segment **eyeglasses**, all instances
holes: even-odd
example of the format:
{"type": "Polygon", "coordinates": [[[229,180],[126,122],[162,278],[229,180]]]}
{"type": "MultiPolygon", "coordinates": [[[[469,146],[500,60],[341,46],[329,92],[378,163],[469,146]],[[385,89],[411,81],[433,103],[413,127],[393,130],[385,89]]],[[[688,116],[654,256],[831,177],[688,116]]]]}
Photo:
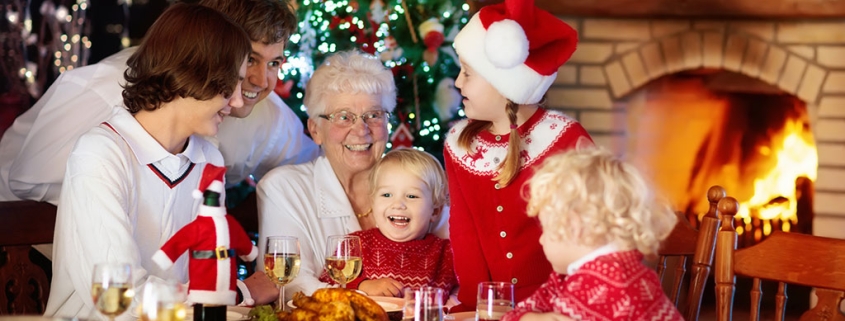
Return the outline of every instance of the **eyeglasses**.
{"type": "Polygon", "coordinates": [[[329,120],[334,124],[343,127],[349,127],[355,124],[356,120],[360,117],[367,125],[382,125],[386,119],[390,117],[390,113],[383,110],[372,110],[364,113],[360,116],[348,111],[341,111],[326,115],[317,115],[321,118],[329,120]]]}

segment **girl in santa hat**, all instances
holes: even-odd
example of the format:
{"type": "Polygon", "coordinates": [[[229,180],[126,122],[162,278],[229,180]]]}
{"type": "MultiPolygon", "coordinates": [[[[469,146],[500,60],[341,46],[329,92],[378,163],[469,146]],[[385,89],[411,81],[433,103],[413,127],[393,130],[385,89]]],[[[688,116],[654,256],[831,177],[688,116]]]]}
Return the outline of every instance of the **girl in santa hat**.
{"type": "Polygon", "coordinates": [[[501,321],[558,320],[565,316],[580,320],[683,320],[675,305],[665,296],[656,272],[642,263],[644,255],[656,255],[660,242],[668,236],[678,219],[668,206],[654,200],[651,192],[634,167],[621,161],[605,149],[591,148],[560,153],[545,160],[528,183],[530,188],[528,216],[539,216],[543,231],[540,243],[555,272],[546,275],[547,282],[531,296],[503,317],[501,321]]]}
{"type": "Polygon", "coordinates": [[[544,109],[545,93],[556,78],[558,69],[569,59],[576,47],[577,35],[575,30],[554,16],[535,7],[532,0],[507,0],[503,3],[483,7],[455,37],[454,46],[460,58],[462,70],[454,85],[461,91],[465,113],[469,119],[460,122],[451,128],[446,140],[444,154],[450,194],[450,232],[460,289],[458,295],[461,305],[457,310],[475,309],[477,285],[483,281],[502,281],[514,284],[516,301],[526,298],[540,286],[552,270],[544,256],[539,241],[541,230],[537,220],[526,216],[526,202],[523,197],[523,185],[533,172],[533,167],[554,152],[593,144],[588,134],[578,122],[560,112],[544,109]]]}

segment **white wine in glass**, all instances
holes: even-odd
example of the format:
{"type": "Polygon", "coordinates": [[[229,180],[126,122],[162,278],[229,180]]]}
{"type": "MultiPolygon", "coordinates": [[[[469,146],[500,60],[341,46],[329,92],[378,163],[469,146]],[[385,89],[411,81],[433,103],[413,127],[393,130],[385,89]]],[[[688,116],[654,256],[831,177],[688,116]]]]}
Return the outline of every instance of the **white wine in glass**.
{"type": "Polygon", "coordinates": [[[343,288],[346,288],[346,283],[358,277],[362,270],[362,255],[360,238],[356,236],[347,235],[345,236],[329,236],[327,244],[326,261],[325,268],[329,277],[336,282],[343,288]]]}
{"type": "Polygon", "coordinates": [[[131,273],[131,265],[122,263],[102,263],[95,265],[92,280],[92,298],[97,310],[111,320],[125,312],[131,304],[134,296],[131,273]]]}
{"type": "Polygon", "coordinates": [[[280,289],[279,297],[275,311],[280,311],[284,310],[284,286],[293,280],[298,274],[300,267],[300,249],[297,237],[283,236],[271,236],[267,238],[264,259],[264,271],[271,281],[278,285],[280,289]]]}

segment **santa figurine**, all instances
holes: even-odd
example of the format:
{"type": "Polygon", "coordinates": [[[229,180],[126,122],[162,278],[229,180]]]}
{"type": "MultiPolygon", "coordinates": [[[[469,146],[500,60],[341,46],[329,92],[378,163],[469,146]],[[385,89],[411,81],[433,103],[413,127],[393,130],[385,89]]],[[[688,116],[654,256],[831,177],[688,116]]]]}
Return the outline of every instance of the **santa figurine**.
{"type": "Polygon", "coordinates": [[[242,227],[227,211],[221,199],[224,192],[223,178],[226,168],[207,164],[202,173],[198,190],[194,190],[193,197],[202,199],[196,219],[179,230],[153,256],[153,261],[163,269],[169,269],[179,257],[187,251],[189,252],[189,271],[188,302],[209,305],[235,305],[237,296],[236,287],[236,255],[245,261],[252,261],[258,256],[258,249],[253,244],[242,227]]]}

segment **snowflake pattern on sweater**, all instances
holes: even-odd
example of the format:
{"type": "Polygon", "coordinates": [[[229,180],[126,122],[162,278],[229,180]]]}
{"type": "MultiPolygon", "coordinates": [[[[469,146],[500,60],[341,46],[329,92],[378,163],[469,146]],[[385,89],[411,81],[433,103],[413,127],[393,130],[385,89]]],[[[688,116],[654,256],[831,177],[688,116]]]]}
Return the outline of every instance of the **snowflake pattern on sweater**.
{"type": "MultiPolygon", "coordinates": [[[[347,284],[348,288],[357,288],[362,281],[389,278],[395,279],[404,285],[412,287],[421,286],[433,286],[443,289],[446,294],[450,293],[457,284],[457,279],[454,271],[451,245],[449,240],[441,239],[429,232],[423,239],[404,242],[396,242],[385,237],[377,228],[350,233],[361,238],[363,259],[363,268],[360,276],[347,284]]],[[[320,278],[321,282],[334,283],[324,270],[320,278]]]]}
{"type": "Polygon", "coordinates": [[[656,273],[641,263],[644,256],[640,252],[634,251],[617,252],[602,256],[585,264],[572,275],[563,276],[553,272],[548,281],[529,298],[517,304],[516,308],[503,317],[501,321],[516,321],[529,312],[556,312],[577,320],[683,321],[683,319],[676,308],[663,292],[656,273]]]}

